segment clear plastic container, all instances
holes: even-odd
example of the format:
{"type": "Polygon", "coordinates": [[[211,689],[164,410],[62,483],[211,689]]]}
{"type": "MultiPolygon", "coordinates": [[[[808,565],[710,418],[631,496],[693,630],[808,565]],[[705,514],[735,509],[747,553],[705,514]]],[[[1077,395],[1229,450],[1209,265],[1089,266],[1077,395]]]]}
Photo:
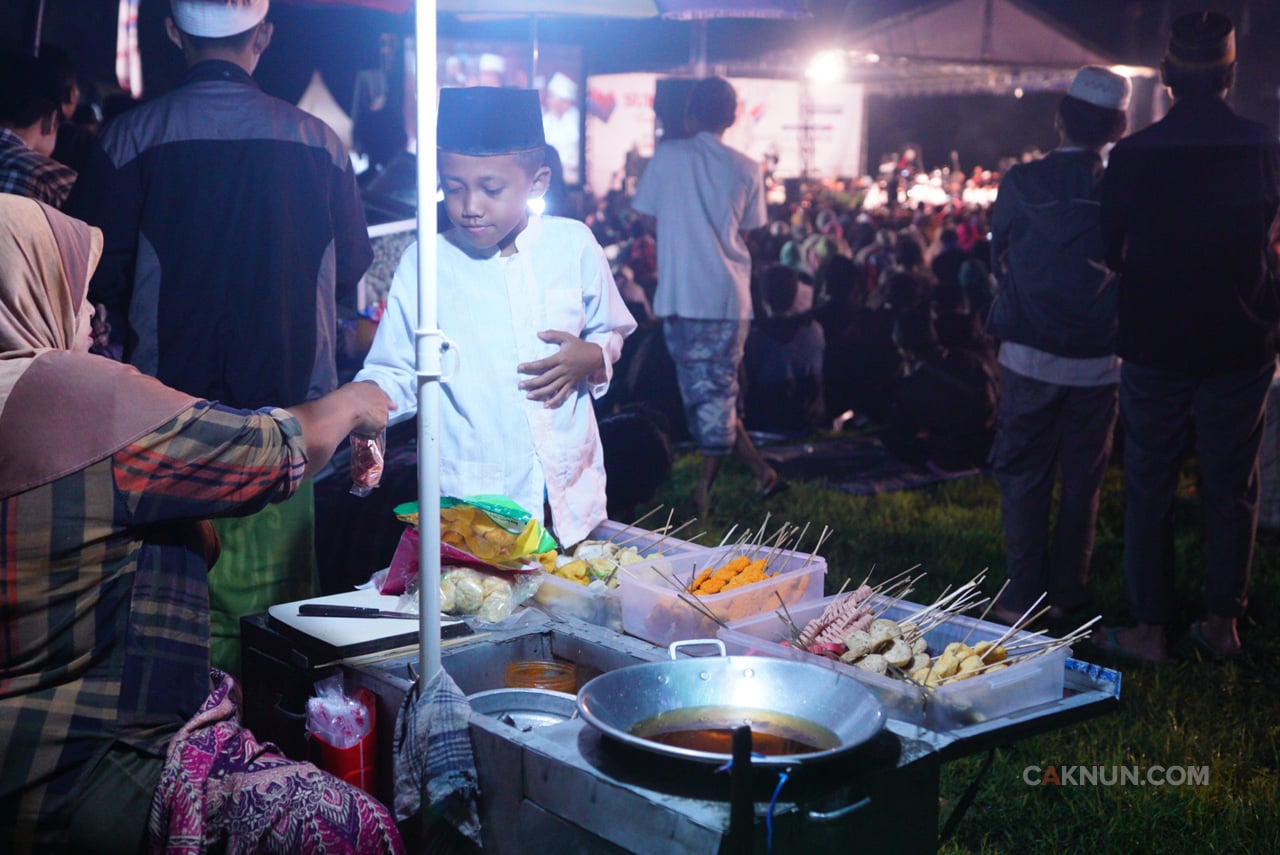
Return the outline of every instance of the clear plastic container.
{"type": "Polygon", "coordinates": [[[769,557],[767,572],[777,576],[717,594],[694,597],[682,591],[704,568],[721,566],[744,551],[738,547],[724,547],[699,553],[674,555],[625,567],[620,574],[622,624],[625,632],[663,646],[679,640],[715,637],[720,624],[704,613],[703,608],[723,621],[730,622],[770,612],[784,602],[790,607],[822,597],[827,565],[822,557],[787,550],[759,551],[759,557],[769,557]]]}
{"type": "MultiPolygon", "coordinates": [[[[929,692],[909,682],[874,673],[780,643],[789,637],[774,608],[762,615],[732,622],[717,633],[730,655],[762,655],[821,664],[847,674],[876,691],[890,717],[944,732],[1045,703],[1062,700],[1065,666],[1070,650],[1065,648],[996,671],[941,685],[929,692]]],[[[1006,633],[1009,627],[964,616],[954,617],[925,634],[930,656],[939,654],[948,643],[964,640],[969,646],[984,640],[996,640],[1006,633]]],[[[800,627],[819,615],[837,597],[829,597],[789,608],[790,618],[800,627]]],[[[888,608],[882,616],[901,621],[923,607],[901,600],[888,608]]],[[[1006,643],[1019,639],[1027,633],[1015,633],[1006,643]]]]}
{"type": "Polygon", "coordinates": [[[508,688],[519,688],[542,689],[573,694],[577,692],[577,674],[574,664],[555,660],[522,660],[508,663],[505,670],[504,685],[508,688]]]}
{"type": "MultiPolygon", "coordinates": [[[[619,633],[623,632],[621,603],[618,587],[611,588],[604,585],[587,586],[547,573],[533,599],[534,604],[547,613],[557,617],[569,617],[608,628],[619,633]]],[[[655,548],[664,555],[693,554],[709,553],[711,549],[686,541],[670,537],[664,539],[659,533],[628,526],[623,523],[607,520],[591,532],[586,540],[613,540],[635,548],[642,554],[648,555],[655,548]]]]}

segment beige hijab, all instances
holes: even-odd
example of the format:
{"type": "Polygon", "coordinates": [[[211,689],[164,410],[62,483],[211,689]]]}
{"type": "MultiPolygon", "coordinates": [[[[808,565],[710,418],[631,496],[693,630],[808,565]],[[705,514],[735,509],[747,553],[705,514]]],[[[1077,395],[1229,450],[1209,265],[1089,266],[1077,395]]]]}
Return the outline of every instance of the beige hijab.
{"type": "Polygon", "coordinates": [[[0,193],[0,498],[7,498],[99,462],[193,405],[196,399],[169,388],[129,367],[98,356],[72,351],[75,337],[89,332],[75,329],[88,282],[103,249],[100,231],[29,198],[0,193]]]}

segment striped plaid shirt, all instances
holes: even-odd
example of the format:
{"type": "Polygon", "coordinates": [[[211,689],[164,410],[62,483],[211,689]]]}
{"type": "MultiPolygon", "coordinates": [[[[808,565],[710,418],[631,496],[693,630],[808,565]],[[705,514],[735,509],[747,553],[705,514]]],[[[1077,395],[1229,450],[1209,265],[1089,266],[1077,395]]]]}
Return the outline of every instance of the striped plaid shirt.
{"type": "Polygon", "coordinates": [[[9,835],[21,847],[57,834],[57,817],[80,778],[116,740],[162,757],[169,738],[198,710],[209,692],[207,566],[202,553],[191,547],[192,522],[211,516],[248,514],[291,495],[301,481],[307,458],[298,422],[284,410],[239,411],[202,401],[164,425],[101,462],[0,502],[0,851],[9,835]]]}
{"type": "Polygon", "coordinates": [[[69,167],[32,149],[11,129],[0,127],[0,192],[9,193],[36,199],[59,209],[68,197],[78,174],[69,167]]]}

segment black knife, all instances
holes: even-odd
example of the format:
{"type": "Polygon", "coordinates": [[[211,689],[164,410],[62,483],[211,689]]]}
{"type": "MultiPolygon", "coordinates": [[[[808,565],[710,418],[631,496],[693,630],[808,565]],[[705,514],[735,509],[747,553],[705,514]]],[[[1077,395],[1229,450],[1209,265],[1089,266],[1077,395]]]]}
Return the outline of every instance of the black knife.
{"type": "Polygon", "coordinates": [[[299,604],[298,611],[299,616],[318,617],[375,618],[393,618],[419,620],[419,614],[406,612],[387,611],[374,607],[366,607],[310,603],[299,604]]]}

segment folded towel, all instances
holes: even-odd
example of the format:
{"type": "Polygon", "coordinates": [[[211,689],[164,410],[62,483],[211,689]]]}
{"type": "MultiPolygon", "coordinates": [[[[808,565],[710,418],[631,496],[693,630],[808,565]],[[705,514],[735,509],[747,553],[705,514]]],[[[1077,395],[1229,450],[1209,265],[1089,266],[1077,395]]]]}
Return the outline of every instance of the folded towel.
{"type": "Polygon", "coordinates": [[[477,845],[481,845],[478,799],[479,790],[469,731],[470,704],[443,668],[420,695],[418,684],[407,694],[396,723],[393,746],[395,781],[394,809],[397,821],[403,821],[415,815],[422,807],[422,795],[426,793],[428,815],[444,820],[477,845]]]}

